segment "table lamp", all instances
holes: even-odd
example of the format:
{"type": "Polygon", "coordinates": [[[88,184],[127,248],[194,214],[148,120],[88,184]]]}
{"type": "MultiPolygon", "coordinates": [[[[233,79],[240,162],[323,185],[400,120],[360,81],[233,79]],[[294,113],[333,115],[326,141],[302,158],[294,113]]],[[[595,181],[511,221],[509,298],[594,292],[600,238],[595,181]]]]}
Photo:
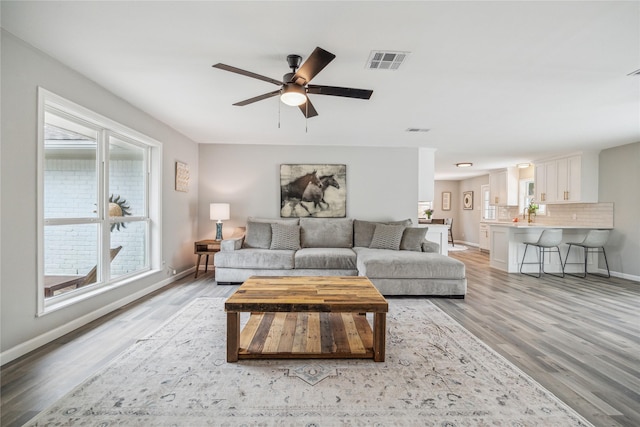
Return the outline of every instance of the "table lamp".
{"type": "Polygon", "coordinates": [[[230,219],[230,205],[227,203],[210,203],[210,220],[217,220],[216,227],[216,235],[215,240],[222,240],[222,221],[230,219]]]}

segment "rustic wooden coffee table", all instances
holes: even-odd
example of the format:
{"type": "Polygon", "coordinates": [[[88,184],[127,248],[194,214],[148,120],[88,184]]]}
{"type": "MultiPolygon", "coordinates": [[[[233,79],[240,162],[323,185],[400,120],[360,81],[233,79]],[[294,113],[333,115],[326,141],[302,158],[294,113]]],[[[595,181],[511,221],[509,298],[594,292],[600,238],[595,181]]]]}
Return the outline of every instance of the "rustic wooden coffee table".
{"type": "Polygon", "coordinates": [[[377,362],[384,362],[387,302],[367,277],[259,277],[253,276],[243,283],[225,303],[227,315],[227,362],[236,362],[240,359],[285,358],[372,358],[377,362]],[[240,312],[250,312],[251,316],[241,333],[240,328],[240,312]],[[373,331],[366,318],[366,312],[373,313],[373,331]]]}

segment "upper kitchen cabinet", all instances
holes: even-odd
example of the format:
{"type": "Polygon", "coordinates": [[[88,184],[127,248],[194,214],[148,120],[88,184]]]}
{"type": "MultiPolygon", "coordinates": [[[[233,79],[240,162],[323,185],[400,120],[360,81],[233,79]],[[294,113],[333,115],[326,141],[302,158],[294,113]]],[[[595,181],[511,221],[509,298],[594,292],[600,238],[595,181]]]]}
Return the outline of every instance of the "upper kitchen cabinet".
{"type": "Polygon", "coordinates": [[[489,176],[489,181],[490,205],[499,206],[518,206],[518,186],[519,174],[518,169],[514,167],[492,171],[489,176]]]}
{"type": "Polygon", "coordinates": [[[598,203],[598,167],[599,163],[598,152],[589,152],[535,162],[535,182],[536,202],[544,204],[577,203],[598,203]]]}

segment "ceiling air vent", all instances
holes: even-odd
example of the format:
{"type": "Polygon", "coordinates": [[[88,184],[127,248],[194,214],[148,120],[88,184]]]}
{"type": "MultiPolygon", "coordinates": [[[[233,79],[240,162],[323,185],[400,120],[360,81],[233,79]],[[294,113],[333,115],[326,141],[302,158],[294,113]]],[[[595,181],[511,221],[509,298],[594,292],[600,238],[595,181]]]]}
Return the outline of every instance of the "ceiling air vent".
{"type": "Polygon", "coordinates": [[[410,52],[392,51],[373,51],[372,50],[366,65],[367,69],[392,70],[397,70],[404,61],[410,52]]]}
{"type": "Polygon", "coordinates": [[[408,128],[407,127],[406,132],[429,132],[430,130],[431,129],[423,128],[408,128]]]}

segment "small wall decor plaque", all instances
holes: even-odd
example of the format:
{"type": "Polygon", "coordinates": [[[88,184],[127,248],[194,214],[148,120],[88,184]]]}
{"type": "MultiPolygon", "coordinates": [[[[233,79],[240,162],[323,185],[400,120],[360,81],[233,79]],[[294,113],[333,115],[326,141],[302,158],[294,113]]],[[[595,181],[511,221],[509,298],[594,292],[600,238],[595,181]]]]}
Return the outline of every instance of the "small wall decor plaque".
{"type": "Polygon", "coordinates": [[[188,192],[189,182],[190,176],[189,172],[189,168],[187,164],[176,160],[175,171],[175,190],[182,192],[188,192]]]}
{"type": "Polygon", "coordinates": [[[468,210],[472,210],[473,208],[473,191],[466,191],[464,192],[463,193],[463,209],[468,210]]]}
{"type": "Polygon", "coordinates": [[[451,192],[443,192],[442,195],[442,209],[443,211],[447,211],[451,210],[451,192]]]}

